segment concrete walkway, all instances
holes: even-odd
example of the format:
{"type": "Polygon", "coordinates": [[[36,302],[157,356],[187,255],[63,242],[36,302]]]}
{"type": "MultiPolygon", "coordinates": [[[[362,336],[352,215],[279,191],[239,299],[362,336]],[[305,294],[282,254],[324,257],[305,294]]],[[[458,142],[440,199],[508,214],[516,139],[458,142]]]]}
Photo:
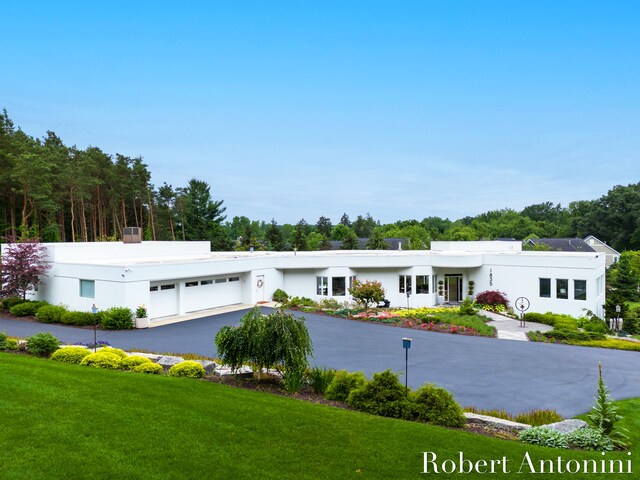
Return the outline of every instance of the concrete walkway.
{"type": "Polygon", "coordinates": [[[520,321],[498,314],[489,311],[481,310],[479,314],[491,319],[487,324],[496,328],[497,332],[497,338],[506,340],[529,341],[525,333],[532,331],[537,331],[544,332],[552,330],[553,327],[543,324],[532,322],[526,322],[524,327],[520,327],[520,321]]]}

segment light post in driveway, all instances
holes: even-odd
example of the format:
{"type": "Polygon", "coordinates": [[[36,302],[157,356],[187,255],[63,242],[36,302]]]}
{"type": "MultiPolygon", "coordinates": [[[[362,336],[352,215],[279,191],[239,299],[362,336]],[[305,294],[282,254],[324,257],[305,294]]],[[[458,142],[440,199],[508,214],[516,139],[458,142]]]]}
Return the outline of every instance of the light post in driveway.
{"type": "Polygon", "coordinates": [[[403,343],[403,347],[405,350],[405,396],[409,397],[408,396],[408,351],[411,346],[412,339],[410,338],[405,337],[402,339],[403,343]]]}
{"type": "Polygon", "coordinates": [[[98,309],[94,303],[92,306],[91,310],[93,314],[94,318],[94,354],[97,350],[97,315],[98,309]]]}

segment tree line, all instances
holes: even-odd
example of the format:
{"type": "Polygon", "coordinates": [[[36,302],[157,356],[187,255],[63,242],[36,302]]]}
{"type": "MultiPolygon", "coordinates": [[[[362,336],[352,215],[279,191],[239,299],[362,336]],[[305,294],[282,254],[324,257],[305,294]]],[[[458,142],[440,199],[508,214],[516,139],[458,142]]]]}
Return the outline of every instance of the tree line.
{"type": "Polygon", "coordinates": [[[141,157],[132,158],[118,153],[112,155],[93,145],[83,149],[67,145],[51,130],[42,138],[35,138],[16,128],[5,110],[0,117],[0,226],[6,237],[28,236],[41,238],[44,242],[120,240],[124,226],[141,227],[145,240],[210,240],[214,249],[318,250],[331,248],[331,241],[339,241],[343,249],[359,249],[359,238],[367,238],[366,248],[389,248],[383,238],[392,237],[406,239],[403,249],[427,249],[433,240],[473,240],[506,238],[523,239],[535,237],[582,237],[592,234],[619,250],[640,250],[640,183],[614,187],[599,199],[570,202],[566,207],[549,202],[530,205],[519,211],[506,208],[456,220],[427,215],[421,220],[402,220],[384,225],[367,213],[352,220],[345,212],[336,224],[325,215],[310,223],[303,219],[295,224],[280,224],[273,218],[269,223],[238,215],[227,221],[223,200],[214,199],[207,182],[194,178],[185,186],[177,187],[164,183],[158,187],[151,182],[151,173],[141,157]]]}

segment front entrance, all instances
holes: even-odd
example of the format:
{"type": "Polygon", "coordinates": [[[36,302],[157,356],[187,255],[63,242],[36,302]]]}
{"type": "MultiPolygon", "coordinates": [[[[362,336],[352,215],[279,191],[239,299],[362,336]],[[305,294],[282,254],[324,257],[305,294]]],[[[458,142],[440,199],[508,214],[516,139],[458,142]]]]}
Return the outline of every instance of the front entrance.
{"type": "Polygon", "coordinates": [[[463,279],[462,275],[458,274],[454,274],[450,275],[445,275],[445,302],[461,302],[463,298],[462,289],[463,283],[463,279]]]}

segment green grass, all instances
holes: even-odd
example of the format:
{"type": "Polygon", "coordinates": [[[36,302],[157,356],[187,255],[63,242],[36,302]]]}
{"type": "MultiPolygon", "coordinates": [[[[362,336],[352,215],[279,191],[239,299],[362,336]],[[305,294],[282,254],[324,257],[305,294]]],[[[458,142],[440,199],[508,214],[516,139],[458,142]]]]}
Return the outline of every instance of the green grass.
{"type": "MultiPolygon", "coordinates": [[[[561,457],[565,459],[601,458],[600,454],[547,449],[421,424],[382,418],[259,392],[237,389],[204,381],[94,369],[21,355],[0,353],[0,479],[83,479],[87,478],[168,479],[257,479],[336,479],[361,478],[400,479],[422,477],[422,451],[434,451],[440,459],[455,459],[461,450],[471,460],[507,457],[516,472],[526,450],[535,459],[561,457]]],[[[638,441],[640,400],[620,402],[622,412],[627,414],[627,427],[634,432],[634,441],[638,441]]],[[[494,478],[540,478],[540,475],[517,474],[512,471],[510,475],[489,475],[494,478]]],[[[606,457],[626,459],[626,453],[612,453],[606,457]]],[[[436,478],[452,478],[440,473],[436,478]]],[[[582,474],[579,478],[599,478],[582,474]]]]}

